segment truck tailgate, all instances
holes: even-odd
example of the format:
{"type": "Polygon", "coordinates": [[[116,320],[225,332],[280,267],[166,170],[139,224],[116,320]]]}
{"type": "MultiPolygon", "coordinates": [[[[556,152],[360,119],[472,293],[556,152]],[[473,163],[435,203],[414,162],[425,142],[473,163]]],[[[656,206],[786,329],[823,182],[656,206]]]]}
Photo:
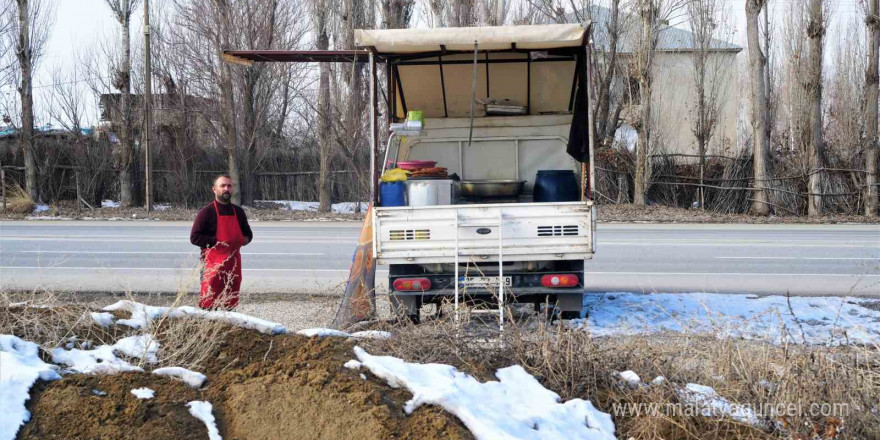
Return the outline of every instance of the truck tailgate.
{"type": "Polygon", "coordinates": [[[461,261],[498,261],[499,250],[505,261],[538,261],[590,259],[594,251],[595,210],[592,201],[570,202],[393,207],[379,207],[373,210],[374,247],[373,252],[378,264],[409,264],[454,263],[457,249],[461,261]]]}

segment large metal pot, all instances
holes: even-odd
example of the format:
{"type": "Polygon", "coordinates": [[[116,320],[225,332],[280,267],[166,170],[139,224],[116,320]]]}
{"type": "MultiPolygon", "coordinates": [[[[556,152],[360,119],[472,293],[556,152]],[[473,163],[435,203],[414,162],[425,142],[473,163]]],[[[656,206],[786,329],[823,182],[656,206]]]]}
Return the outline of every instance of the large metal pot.
{"type": "Polygon", "coordinates": [[[523,192],[525,180],[464,180],[460,182],[460,191],[463,196],[467,198],[490,197],[513,197],[518,196],[523,192]]]}

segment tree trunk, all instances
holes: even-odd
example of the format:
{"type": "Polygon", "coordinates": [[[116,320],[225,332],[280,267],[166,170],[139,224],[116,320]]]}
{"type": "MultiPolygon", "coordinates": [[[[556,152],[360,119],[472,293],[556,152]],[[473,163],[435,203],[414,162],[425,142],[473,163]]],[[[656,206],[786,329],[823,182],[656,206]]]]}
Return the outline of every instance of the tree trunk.
{"type": "Polygon", "coordinates": [[[233,30],[231,24],[231,7],[227,1],[215,1],[219,15],[220,21],[217,31],[219,35],[217,39],[218,47],[218,57],[220,57],[220,68],[221,108],[226,145],[228,173],[233,185],[232,203],[241,204],[241,189],[239,168],[237,158],[237,135],[234,105],[234,94],[232,74],[230,65],[222,60],[222,50],[230,47],[229,35],[233,30]]]}
{"type": "Polygon", "coordinates": [[[822,70],[823,52],[824,20],[822,9],[822,0],[810,0],[810,16],[807,33],[809,39],[810,85],[811,89],[810,104],[810,167],[811,171],[809,188],[811,193],[809,198],[808,215],[812,216],[821,214],[823,209],[822,197],[824,178],[824,151],[822,125],[822,70]]]}
{"type": "Polygon", "coordinates": [[[118,166],[120,187],[120,201],[122,206],[129,207],[133,206],[131,168],[133,152],[131,130],[131,118],[132,120],[130,87],[131,79],[130,20],[130,15],[119,18],[122,30],[121,40],[123,53],[120,68],[118,73],[121,87],[121,108],[120,149],[118,166]]]}
{"type": "Polygon", "coordinates": [[[614,84],[618,67],[617,58],[617,47],[620,34],[619,9],[620,0],[612,0],[610,4],[610,16],[606,27],[608,46],[605,63],[601,63],[598,56],[591,57],[594,70],[602,73],[600,79],[594,106],[594,130],[600,145],[611,146],[617,129],[617,124],[622,106],[619,102],[616,108],[612,111],[612,88],[614,84]]]}
{"type": "Polygon", "coordinates": [[[34,155],[34,121],[32,83],[33,55],[30,38],[31,32],[30,13],[30,5],[28,0],[18,0],[19,28],[17,55],[21,72],[21,83],[19,92],[21,101],[21,121],[22,125],[19,140],[22,149],[25,166],[26,190],[30,198],[35,202],[39,202],[39,196],[36,161],[34,155]]]}
{"type": "Polygon", "coordinates": [[[876,217],[878,213],[878,192],[877,181],[878,159],[878,73],[878,57],[880,57],[880,12],[880,0],[870,0],[868,15],[866,21],[868,28],[869,43],[868,48],[868,62],[866,76],[866,131],[867,145],[865,161],[866,185],[865,215],[869,217],[876,217]]]}
{"type": "Polygon", "coordinates": [[[651,64],[653,56],[653,35],[655,15],[653,0],[640,0],[639,11],[642,26],[639,46],[637,55],[637,63],[640,100],[640,113],[638,126],[638,138],[634,190],[634,203],[638,205],[647,205],[647,193],[650,186],[652,167],[650,152],[652,81],[651,64]]]}
{"type": "MultiPolygon", "coordinates": [[[[319,63],[318,116],[319,172],[318,184],[319,190],[319,212],[330,212],[332,205],[332,181],[330,176],[332,161],[332,144],[330,118],[332,118],[330,104],[330,71],[327,63],[319,63]]],[[[327,32],[326,16],[324,11],[319,11],[316,24],[317,44],[317,50],[329,50],[329,36],[327,32]]]]}
{"type": "Polygon", "coordinates": [[[233,183],[233,190],[232,203],[237,204],[241,203],[239,172],[236,155],[237,151],[237,136],[235,126],[235,119],[233,106],[234,100],[231,74],[229,66],[224,63],[221,67],[221,102],[227,154],[228,168],[228,174],[233,183]]]}
{"type": "Polygon", "coordinates": [[[760,48],[758,29],[758,15],[766,4],[766,0],[748,0],[746,7],[746,21],[749,55],[749,66],[752,103],[751,107],[752,113],[751,121],[753,138],[753,156],[754,178],[753,183],[754,193],[751,208],[751,213],[759,215],[770,215],[769,195],[766,189],[768,185],[769,137],[767,129],[767,102],[764,67],[766,63],[766,59],[760,48]]]}

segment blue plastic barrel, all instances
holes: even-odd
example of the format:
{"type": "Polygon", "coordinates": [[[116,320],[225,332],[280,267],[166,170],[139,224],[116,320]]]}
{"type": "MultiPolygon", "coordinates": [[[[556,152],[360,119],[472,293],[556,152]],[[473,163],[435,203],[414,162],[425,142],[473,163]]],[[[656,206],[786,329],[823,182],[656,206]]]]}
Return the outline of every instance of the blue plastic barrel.
{"type": "Polygon", "coordinates": [[[536,178],[533,193],[534,202],[557,202],[576,201],[580,200],[577,181],[574,171],[570,170],[538,170],[536,178]]]}
{"type": "Polygon", "coordinates": [[[405,200],[406,187],[404,181],[399,181],[395,182],[380,182],[380,206],[406,206],[406,198],[405,200]]]}

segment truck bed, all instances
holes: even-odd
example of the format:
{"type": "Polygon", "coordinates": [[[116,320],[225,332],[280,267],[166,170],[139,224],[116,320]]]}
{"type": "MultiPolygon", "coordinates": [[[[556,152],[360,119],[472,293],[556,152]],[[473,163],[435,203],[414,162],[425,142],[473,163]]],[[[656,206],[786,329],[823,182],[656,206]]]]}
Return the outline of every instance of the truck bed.
{"type": "Polygon", "coordinates": [[[570,202],[450,205],[434,206],[379,207],[373,210],[373,255],[378,264],[413,264],[454,263],[458,251],[459,261],[497,262],[499,251],[503,254],[503,261],[544,261],[590,259],[594,251],[595,208],[592,201],[570,202]]]}

